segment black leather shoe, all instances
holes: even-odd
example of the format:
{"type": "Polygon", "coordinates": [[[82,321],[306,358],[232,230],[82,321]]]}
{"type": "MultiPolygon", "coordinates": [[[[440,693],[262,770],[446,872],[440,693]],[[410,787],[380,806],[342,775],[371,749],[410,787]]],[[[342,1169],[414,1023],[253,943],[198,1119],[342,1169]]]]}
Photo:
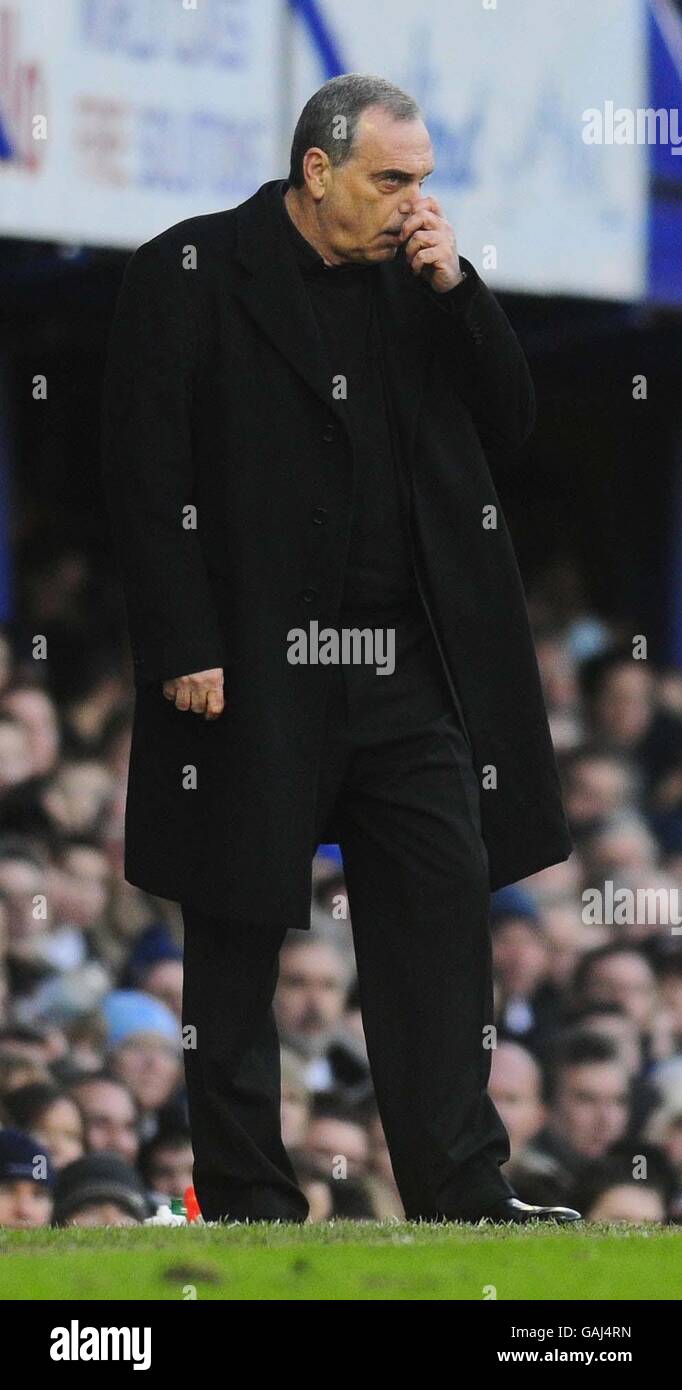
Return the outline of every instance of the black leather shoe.
{"type": "Polygon", "coordinates": [[[568,1224],[582,1220],[582,1216],[577,1210],[560,1206],[538,1206],[526,1204],[517,1197],[503,1198],[482,1213],[479,1219],[489,1221],[495,1224],[527,1224],[535,1221],[568,1224]]]}

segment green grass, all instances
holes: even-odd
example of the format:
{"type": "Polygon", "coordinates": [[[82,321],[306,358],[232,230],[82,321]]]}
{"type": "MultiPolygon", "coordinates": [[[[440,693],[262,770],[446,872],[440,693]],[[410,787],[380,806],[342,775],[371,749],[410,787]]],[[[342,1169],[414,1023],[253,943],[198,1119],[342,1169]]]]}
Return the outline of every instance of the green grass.
{"type": "Polygon", "coordinates": [[[682,1259],[682,1228],[592,1226],[578,1230],[539,1227],[508,1231],[500,1228],[337,1222],[303,1227],[274,1225],[207,1227],[0,1231],[0,1300],[181,1300],[191,1298],[216,1300],[317,1301],[483,1300],[494,1285],[498,1300],[676,1300],[680,1294],[682,1259]]]}

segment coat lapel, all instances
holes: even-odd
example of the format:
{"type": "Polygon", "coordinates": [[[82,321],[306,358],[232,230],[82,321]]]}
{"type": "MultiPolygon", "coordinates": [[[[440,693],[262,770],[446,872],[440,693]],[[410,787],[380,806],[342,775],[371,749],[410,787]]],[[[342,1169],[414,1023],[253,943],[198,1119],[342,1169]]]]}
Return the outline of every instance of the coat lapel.
{"type": "MultiPolygon", "coordinates": [[[[274,180],[262,185],[252,197],[238,207],[235,256],[246,272],[232,287],[254,320],[346,429],[347,419],[342,404],[332,397],[332,368],[288,238],[282,235],[274,199],[281,197],[283,180],[274,180]]],[[[423,293],[401,257],[380,267],[379,311],[385,349],[385,358],[402,444],[410,460],[429,352],[423,293]]]]}

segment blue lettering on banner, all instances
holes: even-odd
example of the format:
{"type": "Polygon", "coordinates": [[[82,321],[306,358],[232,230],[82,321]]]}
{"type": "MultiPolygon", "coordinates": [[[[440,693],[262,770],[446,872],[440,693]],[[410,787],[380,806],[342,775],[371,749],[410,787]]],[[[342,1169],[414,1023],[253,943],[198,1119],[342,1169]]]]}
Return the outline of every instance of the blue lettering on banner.
{"type": "Polygon", "coordinates": [[[243,65],[245,51],[250,35],[249,11],[251,0],[212,0],[210,5],[198,3],[196,9],[184,10],[179,1],[173,6],[165,0],[82,0],[80,11],[80,31],[82,42],[92,48],[142,61],[162,58],[182,62],[190,66],[238,67],[243,65]]]}

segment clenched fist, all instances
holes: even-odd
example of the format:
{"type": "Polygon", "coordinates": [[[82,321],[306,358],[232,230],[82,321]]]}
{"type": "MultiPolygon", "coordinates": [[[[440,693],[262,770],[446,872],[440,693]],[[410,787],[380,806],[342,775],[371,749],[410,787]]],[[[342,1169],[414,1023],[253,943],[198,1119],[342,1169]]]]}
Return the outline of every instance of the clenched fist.
{"type": "Polygon", "coordinates": [[[224,706],[223,683],[223,671],[220,667],[167,680],[163,684],[163,696],[173,702],[178,710],[185,711],[189,710],[209,720],[216,719],[223,712],[224,706]]]}

